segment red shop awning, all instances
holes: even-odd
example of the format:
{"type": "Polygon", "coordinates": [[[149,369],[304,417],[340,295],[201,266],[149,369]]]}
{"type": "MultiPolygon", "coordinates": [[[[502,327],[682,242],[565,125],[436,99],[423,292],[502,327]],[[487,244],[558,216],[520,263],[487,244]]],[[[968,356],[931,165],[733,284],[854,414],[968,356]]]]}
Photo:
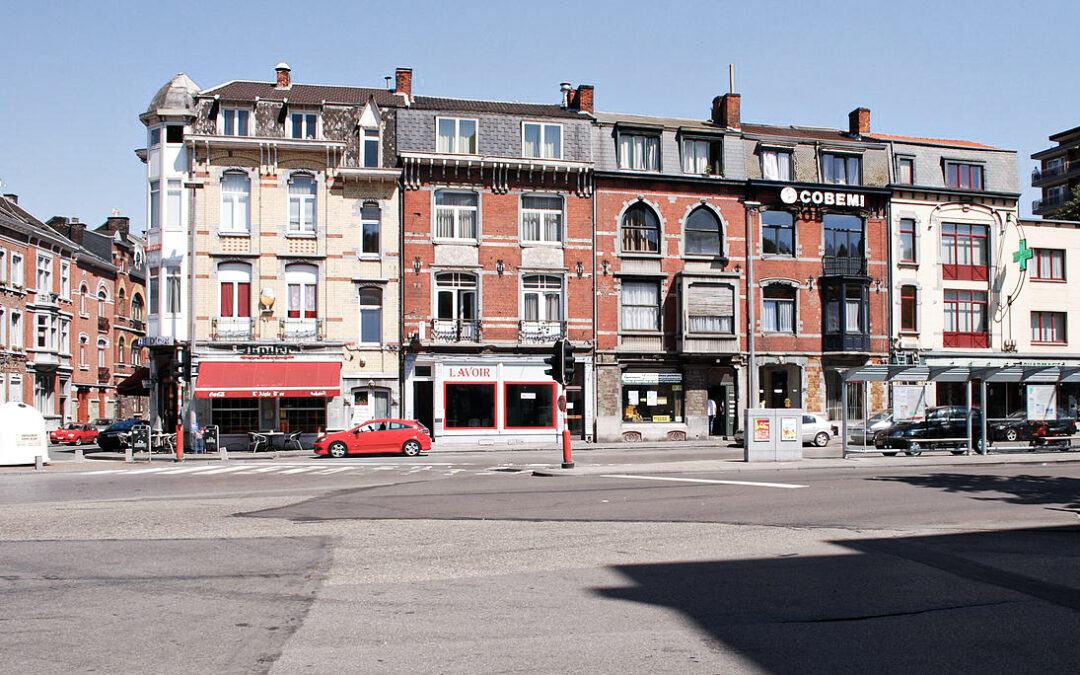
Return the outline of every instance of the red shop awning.
{"type": "Polygon", "coordinates": [[[199,398],[270,398],[293,397],[331,397],[339,395],[340,362],[311,362],[254,360],[250,361],[227,362],[205,361],[199,363],[195,395],[199,398]]]}

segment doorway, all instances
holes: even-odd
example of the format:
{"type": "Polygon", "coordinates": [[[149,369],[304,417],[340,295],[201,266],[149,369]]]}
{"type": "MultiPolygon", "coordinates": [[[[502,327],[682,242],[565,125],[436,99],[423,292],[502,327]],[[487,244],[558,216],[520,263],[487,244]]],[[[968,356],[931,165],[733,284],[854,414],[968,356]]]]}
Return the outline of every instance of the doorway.
{"type": "Polygon", "coordinates": [[[435,435],[435,430],[433,410],[433,401],[434,383],[429,380],[425,381],[413,381],[413,417],[429,429],[433,438],[435,435]]]}

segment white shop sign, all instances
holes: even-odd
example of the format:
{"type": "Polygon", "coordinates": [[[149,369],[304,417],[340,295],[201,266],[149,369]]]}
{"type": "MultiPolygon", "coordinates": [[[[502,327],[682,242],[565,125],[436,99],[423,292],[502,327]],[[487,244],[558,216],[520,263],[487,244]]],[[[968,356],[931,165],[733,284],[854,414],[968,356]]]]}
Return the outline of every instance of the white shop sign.
{"type": "Polygon", "coordinates": [[[817,190],[798,190],[790,186],[782,189],[780,193],[780,200],[786,204],[793,204],[797,203],[830,206],[865,207],[865,196],[860,194],[817,190]]]}

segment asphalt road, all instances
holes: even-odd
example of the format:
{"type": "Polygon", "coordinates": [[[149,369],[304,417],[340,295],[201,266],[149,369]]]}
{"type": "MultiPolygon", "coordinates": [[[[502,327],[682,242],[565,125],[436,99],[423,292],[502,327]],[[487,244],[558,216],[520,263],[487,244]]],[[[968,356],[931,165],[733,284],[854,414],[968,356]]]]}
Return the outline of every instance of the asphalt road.
{"type": "Polygon", "coordinates": [[[605,454],[589,455],[595,472],[564,476],[535,476],[529,466],[546,455],[469,453],[412,458],[298,459],[182,465],[87,462],[50,472],[0,472],[0,633],[8,672],[449,673],[986,672],[1080,672],[1080,649],[1074,636],[1080,620],[1080,468],[1077,464],[848,466],[808,470],[650,472],[651,459],[673,460],[675,455],[642,450],[632,456],[644,471],[630,471],[605,454]]]}

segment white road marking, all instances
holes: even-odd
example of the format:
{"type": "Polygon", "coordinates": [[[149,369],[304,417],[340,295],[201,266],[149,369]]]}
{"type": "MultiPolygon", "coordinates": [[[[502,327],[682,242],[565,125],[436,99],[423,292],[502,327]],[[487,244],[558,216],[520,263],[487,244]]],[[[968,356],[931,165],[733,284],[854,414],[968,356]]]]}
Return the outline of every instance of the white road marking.
{"type": "Polygon", "coordinates": [[[141,474],[155,473],[167,471],[174,467],[157,467],[153,468],[137,469],[127,470],[126,473],[130,475],[141,474]]]}
{"type": "Polygon", "coordinates": [[[292,468],[281,472],[281,474],[293,474],[305,472],[318,468],[311,466],[301,466],[303,467],[292,468]]]}
{"type": "Polygon", "coordinates": [[[245,464],[240,466],[233,466],[201,472],[197,475],[201,476],[225,473],[239,471],[251,468],[245,464]]]}
{"type": "Polygon", "coordinates": [[[603,475],[599,477],[612,478],[632,479],[679,482],[727,485],[734,485],[758,487],[766,487],[786,489],[796,489],[810,487],[806,485],[777,483],[725,480],[681,478],[653,476],[612,474],[610,475],[603,475]]]}

